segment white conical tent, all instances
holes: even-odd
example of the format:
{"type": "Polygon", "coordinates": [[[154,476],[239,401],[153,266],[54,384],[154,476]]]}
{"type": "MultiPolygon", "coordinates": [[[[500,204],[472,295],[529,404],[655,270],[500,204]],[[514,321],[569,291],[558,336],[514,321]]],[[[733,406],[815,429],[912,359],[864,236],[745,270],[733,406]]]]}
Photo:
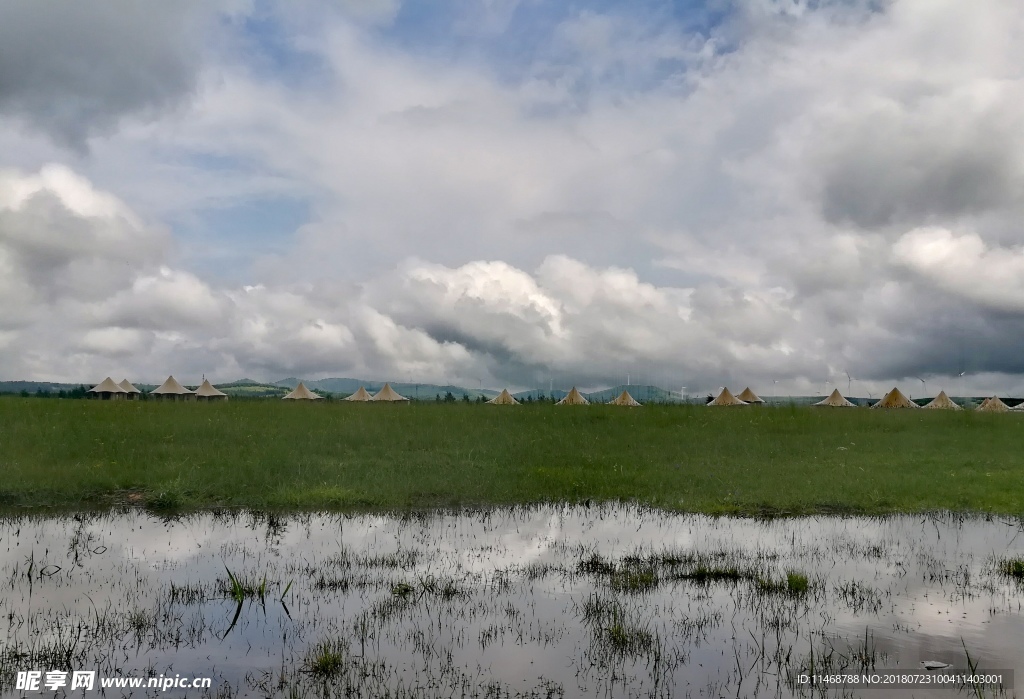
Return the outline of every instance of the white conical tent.
{"type": "Polygon", "coordinates": [[[608,403],[610,405],[634,407],[640,407],[642,404],[637,401],[629,394],[628,390],[623,390],[619,396],[608,403]]]}
{"type": "Polygon", "coordinates": [[[99,384],[90,389],[89,392],[96,394],[105,400],[114,399],[124,400],[127,395],[127,391],[115,382],[109,376],[99,384]]]}
{"type": "Polygon", "coordinates": [[[195,397],[195,393],[183,387],[173,376],[169,376],[162,385],[151,392],[152,395],[160,399],[171,400],[193,400],[195,397]]]}
{"type": "Polygon", "coordinates": [[[295,389],[283,397],[283,399],[294,400],[317,400],[322,399],[322,397],[312,392],[300,381],[295,389]]]}
{"type": "Polygon", "coordinates": [[[881,399],[870,407],[873,409],[904,409],[909,408],[913,409],[922,407],[916,403],[907,399],[900,391],[895,387],[881,399]]]}
{"type": "Polygon", "coordinates": [[[580,393],[575,386],[574,386],[564,398],[556,403],[556,405],[589,405],[589,401],[584,397],[580,393]]]}
{"type": "Polygon", "coordinates": [[[993,396],[989,398],[986,398],[976,410],[982,412],[1007,412],[1011,409],[997,397],[993,396]]]}
{"type": "Polygon", "coordinates": [[[747,386],[737,397],[740,400],[749,404],[759,404],[766,402],[758,396],[747,386]]]}
{"type": "Polygon", "coordinates": [[[361,386],[354,394],[342,399],[346,401],[361,402],[368,402],[372,400],[372,396],[366,391],[365,387],[361,386]]]}
{"type": "Polygon", "coordinates": [[[409,401],[409,399],[397,393],[391,388],[389,383],[386,383],[382,389],[377,394],[372,397],[372,401],[383,402],[394,402],[409,401]]]}
{"type": "Polygon", "coordinates": [[[498,405],[519,405],[520,403],[509,393],[507,389],[503,389],[503,391],[496,397],[488,401],[487,404],[498,405]]]}
{"type": "Polygon", "coordinates": [[[126,378],[119,383],[118,385],[127,392],[126,398],[131,399],[136,399],[140,396],[142,392],[130,382],[126,378]]]}
{"type": "Polygon", "coordinates": [[[727,387],[724,387],[721,393],[712,401],[707,404],[709,406],[740,406],[747,405],[749,404],[739,399],[732,394],[727,387]]]}
{"type": "Polygon", "coordinates": [[[197,399],[206,400],[228,400],[228,395],[215,388],[208,380],[204,379],[203,384],[195,391],[197,399]]]}
{"type": "Polygon", "coordinates": [[[922,407],[926,409],[962,410],[961,406],[960,406],[951,400],[944,391],[940,391],[937,397],[922,407]]]}
{"type": "Polygon", "coordinates": [[[834,389],[832,393],[828,397],[823,400],[813,404],[813,406],[828,407],[856,407],[856,405],[842,396],[838,389],[834,389]]]}

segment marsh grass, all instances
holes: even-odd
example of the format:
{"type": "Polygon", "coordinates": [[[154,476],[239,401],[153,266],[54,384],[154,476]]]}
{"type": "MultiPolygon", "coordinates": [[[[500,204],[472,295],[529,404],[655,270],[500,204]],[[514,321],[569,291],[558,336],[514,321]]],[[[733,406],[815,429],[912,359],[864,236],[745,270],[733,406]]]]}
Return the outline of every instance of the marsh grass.
{"type": "Polygon", "coordinates": [[[354,557],[352,562],[365,568],[379,568],[408,570],[412,570],[415,566],[421,555],[420,551],[409,549],[404,549],[393,553],[372,555],[368,554],[354,557]]]}
{"type": "Polygon", "coordinates": [[[553,574],[564,572],[561,566],[551,563],[539,561],[532,561],[521,569],[522,574],[525,579],[529,581],[535,581],[543,579],[553,574]]]}
{"type": "Polygon", "coordinates": [[[856,580],[848,580],[838,585],[835,590],[839,599],[843,601],[849,609],[855,613],[877,614],[881,609],[883,605],[882,595],[879,591],[869,585],[856,580]]]}
{"type": "Polygon", "coordinates": [[[803,572],[788,570],[781,579],[773,577],[760,557],[749,559],[736,552],[720,551],[703,552],[675,550],[665,550],[658,552],[637,551],[617,559],[607,558],[595,551],[579,551],[575,571],[579,575],[593,577],[606,584],[615,593],[644,593],[655,589],[664,583],[687,583],[698,586],[751,584],[756,592],[762,594],[783,594],[796,597],[804,596],[812,586],[808,578],[803,572]]]}
{"type": "MultiPolygon", "coordinates": [[[[261,604],[265,604],[268,591],[268,581],[266,572],[261,578],[251,578],[241,575],[235,575],[229,568],[225,567],[228,577],[228,581],[220,580],[219,583],[221,591],[238,604],[248,599],[258,600],[261,604]]],[[[282,598],[286,595],[292,584],[290,581],[282,594],[282,598]]]]}
{"type": "Polygon", "coordinates": [[[636,656],[648,655],[656,651],[658,646],[658,637],[649,629],[649,625],[641,623],[615,599],[603,597],[593,592],[578,609],[583,622],[591,631],[592,641],[598,656],[613,657],[636,656]]]}
{"type": "Polygon", "coordinates": [[[1012,578],[1017,581],[1024,583],[1024,558],[1013,558],[998,561],[997,570],[1003,575],[1012,578]]]}
{"type": "Polygon", "coordinates": [[[167,594],[167,601],[171,603],[186,604],[196,604],[204,602],[215,597],[214,591],[203,585],[177,585],[172,582],[169,586],[167,594]]]}
{"type": "Polygon", "coordinates": [[[347,593],[350,588],[353,584],[353,578],[346,576],[336,576],[328,577],[322,574],[315,578],[311,588],[318,591],[327,591],[343,593],[347,593]]]}
{"type": "Polygon", "coordinates": [[[750,579],[757,579],[756,575],[748,571],[742,570],[732,566],[710,566],[700,565],[690,571],[678,573],[675,578],[681,580],[687,580],[701,584],[708,584],[720,582],[737,582],[750,579]]]}
{"type": "Polygon", "coordinates": [[[93,631],[89,625],[78,622],[69,622],[57,620],[51,625],[52,638],[44,640],[40,639],[22,646],[5,644],[0,650],[0,678],[24,667],[44,667],[55,670],[65,670],[81,664],[90,651],[90,635],[93,631]]]}
{"type": "Polygon", "coordinates": [[[637,593],[652,590],[658,586],[659,580],[656,570],[652,567],[645,567],[639,568],[627,567],[621,570],[616,570],[611,576],[610,582],[612,589],[620,592],[637,593]]]}
{"type": "Polygon", "coordinates": [[[809,581],[807,575],[797,571],[787,571],[786,576],[786,588],[789,593],[795,595],[801,595],[806,593],[809,588],[809,581]]]}
{"type": "Polygon", "coordinates": [[[128,614],[127,621],[130,628],[134,633],[141,634],[155,626],[152,616],[143,610],[136,609],[128,614]]]}
{"type": "Polygon", "coordinates": [[[449,601],[458,598],[464,598],[468,597],[468,591],[453,580],[448,578],[437,578],[433,576],[427,576],[419,580],[419,588],[422,594],[445,601],[449,601]]]}
{"type": "Polygon", "coordinates": [[[810,581],[806,575],[797,571],[787,571],[784,578],[778,579],[765,576],[757,576],[756,583],[758,590],[764,593],[775,594],[784,594],[796,597],[806,595],[810,586],[810,581]]]}
{"type": "Polygon", "coordinates": [[[346,667],[346,658],[348,654],[348,648],[346,644],[340,641],[328,641],[320,643],[313,647],[306,662],[306,670],[309,674],[322,679],[330,679],[341,673],[346,667]]]}
{"type": "Polygon", "coordinates": [[[413,595],[416,591],[415,587],[405,582],[400,582],[393,585],[391,589],[391,593],[393,596],[405,599],[413,595]]]}
{"type": "Polygon", "coordinates": [[[646,406],[631,412],[604,405],[572,410],[537,404],[505,409],[469,404],[364,405],[343,403],[293,404],[277,400],[239,400],[221,404],[39,400],[4,397],[0,399],[0,459],[6,477],[0,487],[0,505],[76,509],[142,505],[159,512],[242,506],[267,512],[286,510],[404,510],[552,502],[631,501],[670,510],[726,514],[886,513],[943,510],[1021,514],[1018,477],[1024,461],[1018,448],[1022,415],[783,408],[716,410],[700,406],[646,406]]]}
{"type": "Polygon", "coordinates": [[[593,575],[612,575],[616,570],[615,564],[606,559],[599,554],[595,552],[580,561],[577,566],[578,573],[593,575]]]}
{"type": "Polygon", "coordinates": [[[604,630],[605,635],[610,646],[618,652],[626,654],[639,654],[651,651],[655,643],[655,635],[646,629],[630,625],[620,612],[615,612],[609,624],[604,630]]]}

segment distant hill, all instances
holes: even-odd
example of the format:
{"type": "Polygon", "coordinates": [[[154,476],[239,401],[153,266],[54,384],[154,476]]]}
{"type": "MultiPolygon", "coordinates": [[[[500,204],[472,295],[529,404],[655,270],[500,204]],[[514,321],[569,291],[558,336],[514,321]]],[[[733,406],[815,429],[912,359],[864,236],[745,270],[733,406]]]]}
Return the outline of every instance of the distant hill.
{"type": "Polygon", "coordinates": [[[215,384],[215,387],[230,396],[255,398],[266,397],[270,398],[275,397],[282,397],[288,393],[289,389],[280,385],[257,382],[249,379],[241,379],[243,380],[222,384],[215,384]]]}
{"type": "MultiPolygon", "coordinates": [[[[628,390],[633,398],[642,403],[681,403],[680,398],[670,392],[655,386],[645,385],[621,385],[614,387],[592,392],[581,392],[584,397],[592,403],[606,403],[617,397],[624,390],[628,390]]],[[[565,397],[569,391],[560,389],[549,390],[541,389],[532,389],[519,392],[513,395],[517,400],[524,401],[544,399],[549,401],[553,398],[557,401],[565,397]]]]}
{"type": "MultiPolygon", "coordinates": [[[[808,406],[823,400],[828,396],[770,396],[760,395],[765,400],[767,405],[787,405],[808,406]]],[[[860,399],[853,397],[847,397],[848,400],[856,405],[861,405],[860,399]]],[[[701,396],[702,403],[707,396],[701,396]]]]}
{"type": "Polygon", "coordinates": [[[607,403],[620,395],[626,389],[634,399],[642,403],[682,403],[681,397],[664,389],[650,385],[621,385],[611,388],[585,394],[588,400],[595,403],[607,403]]]}
{"type": "Polygon", "coordinates": [[[218,388],[222,390],[225,388],[236,388],[256,386],[262,386],[271,385],[246,378],[228,383],[215,384],[218,388]]]}
{"type": "MultiPolygon", "coordinates": [[[[426,383],[410,383],[390,382],[391,387],[400,394],[413,400],[434,400],[437,395],[444,397],[447,392],[451,392],[460,401],[464,395],[468,395],[473,401],[479,396],[489,399],[498,395],[499,391],[488,389],[474,389],[452,385],[438,385],[426,383]]],[[[329,378],[320,380],[302,380],[307,388],[325,391],[339,397],[345,397],[354,393],[362,386],[372,394],[383,388],[385,382],[345,378],[329,378]]],[[[294,389],[301,379],[290,377],[274,383],[278,386],[294,389]]]]}
{"type": "Polygon", "coordinates": [[[24,391],[34,394],[40,391],[47,393],[56,393],[62,390],[69,391],[84,385],[86,389],[91,388],[92,384],[79,384],[31,381],[0,381],[0,394],[8,393],[20,393],[24,391]]]}
{"type": "Polygon", "coordinates": [[[543,400],[552,400],[550,399],[560,400],[566,396],[569,391],[558,389],[551,390],[539,389],[531,389],[513,394],[513,397],[521,402],[543,400]]]}

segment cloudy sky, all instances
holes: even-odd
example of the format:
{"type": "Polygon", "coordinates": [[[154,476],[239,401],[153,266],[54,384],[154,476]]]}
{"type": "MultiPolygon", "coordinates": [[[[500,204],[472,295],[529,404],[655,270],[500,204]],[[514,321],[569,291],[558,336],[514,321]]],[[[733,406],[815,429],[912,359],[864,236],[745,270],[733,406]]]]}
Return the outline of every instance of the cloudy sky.
{"type": "Polygon", "coordinates": [[[695,393],[749,384],[762,393],[815,393],[836,386],[862,396],[898,385],[915,396],[939,390],[1024,394],[1024,5],[1017,0],[186,0],[166,3],[0,0],[0,378],[97,382],[106,375],[156,383],[172,372],[182,381],[346,377],[492,386],[605,386],[632,380],[695,393]]]}

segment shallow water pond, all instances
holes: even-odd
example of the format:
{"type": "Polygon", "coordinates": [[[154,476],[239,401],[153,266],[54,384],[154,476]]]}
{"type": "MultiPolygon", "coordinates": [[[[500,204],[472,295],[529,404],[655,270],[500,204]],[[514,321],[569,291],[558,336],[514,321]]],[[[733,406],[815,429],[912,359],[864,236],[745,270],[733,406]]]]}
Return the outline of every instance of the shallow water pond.
{"type": "MultiPolygon", "coordinates": [[[[934,672],[1003,671],[1004,689],[984,687],[981,696],[1014,695],[1008,670],[1024,668],[1024,584],[1000,563],[1024,556],[1024,530],[1019,520],[933,516],[757,520],[675,515],[627,506],[521,508],[408,516],[278,515],[259,513],[215,513],[166,518],[141,510],[95,515],[0,519],[0,693],[4,696],[100,696],[99,678],[211,678],[210,689],[108,688],[105,696],[604,697],[720,697],[863,696],[867,689],[801,684],[800,674],[923,673],[924,662],[951,666],[934,672]],[[18,672],[96,671],[96,690],[62,688],[26,693],[17,688],[18,672]]],[[[934,685],[874,687],[869,696],[979,696],[978,687],[934,685]]]]}

